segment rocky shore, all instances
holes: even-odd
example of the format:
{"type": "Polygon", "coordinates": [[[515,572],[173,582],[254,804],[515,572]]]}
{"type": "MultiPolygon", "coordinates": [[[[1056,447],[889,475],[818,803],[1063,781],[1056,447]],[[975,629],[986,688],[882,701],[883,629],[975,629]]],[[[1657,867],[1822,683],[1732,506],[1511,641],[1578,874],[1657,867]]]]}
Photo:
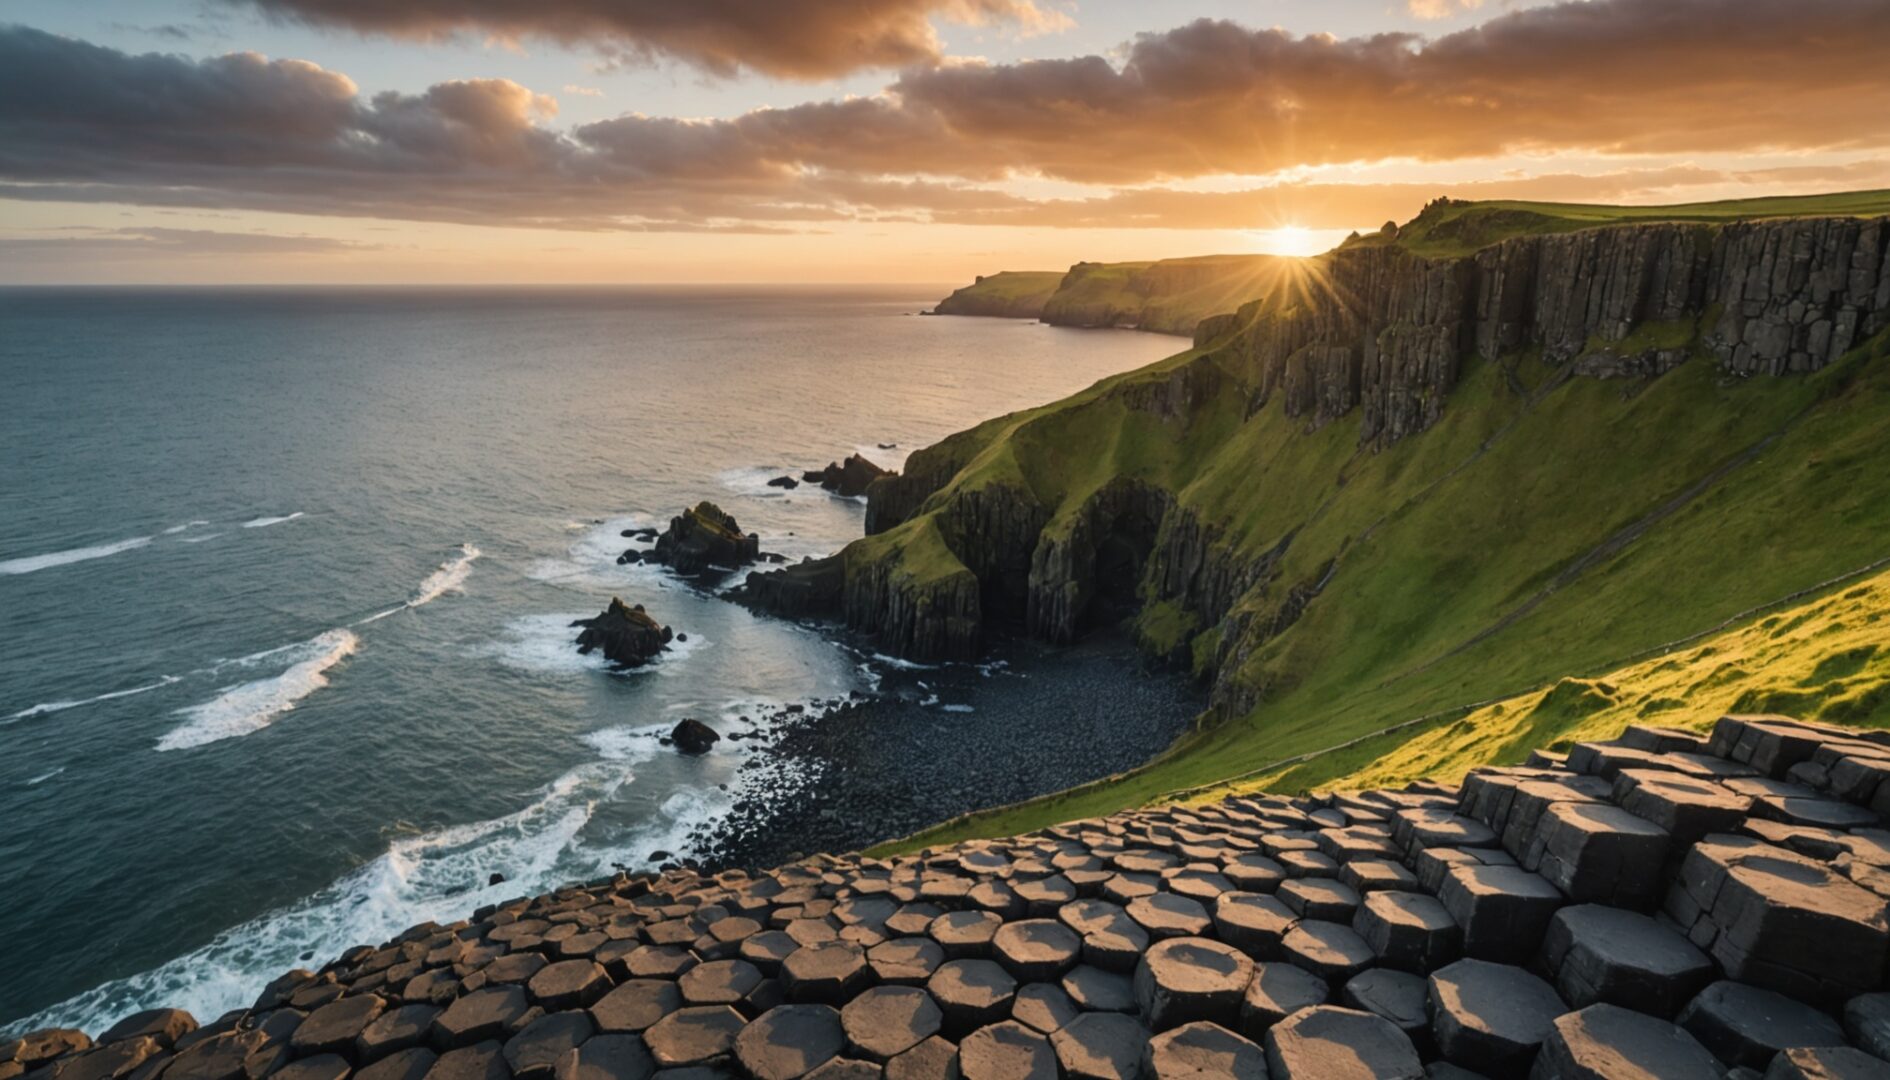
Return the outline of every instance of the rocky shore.
{"type": "Polygon", "coordinates": [[[273,981],[251,1006],[204,1023],[176,1008],[136,1013],[101,1034],[43,1030],[0,1044],[0,1080],[509,1080],[1032,1078],[1318,1080],[1531,1077],[1535,1080],[1868,1078],[1890,1073],[1890,831],[1890,737],[1763,717],[1724,717],[1709,735],[1632,727],[1618,739],[1472,773],[1463,784],[1290,798],[1265,794],[1147,809],[896,858],[814,856],[762,873],[623,875],[482,909],[450,925],[429,923],[273,981]]]}
{"type": "Polygon", "coordinates": [[[1000,643],[985,664],[890,672],[872,697],[762,718],[756,735],[769,743],[744,765],[737,789],[745,794],[734,813],[691,845],[707,868],[772,865],[810,852],[853,850],[909,834],[956,815],[1051,793],[1140,765],[1172,742],[1202,707],[1199,690],[1178,673],[1151,670],[1126,638],[1103,634],[1058,651],[1027,640],[1000,643]]]}

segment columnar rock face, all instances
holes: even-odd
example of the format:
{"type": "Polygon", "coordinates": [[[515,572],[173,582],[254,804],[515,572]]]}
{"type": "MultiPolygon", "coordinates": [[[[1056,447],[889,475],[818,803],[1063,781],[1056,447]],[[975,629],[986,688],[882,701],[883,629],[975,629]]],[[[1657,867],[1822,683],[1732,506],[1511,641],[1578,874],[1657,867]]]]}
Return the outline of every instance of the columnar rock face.
{"type": "Polygon", "coordinates": [[[1841,732],[1774,717],[1725,717],[1711,736],[1633,728],[1618,742],[1588,745],[1559,767],[1481,769],[1456,790],[1436,785],[1301,798],[1235,797],[1204,805],[1141,810],[886,860],[824,856],[768,871],[620,876],[483,909],[456,923],[420,925],[379,946],[353,948],[318,971],[289,971],[252,1004],[203,1025],[175,1008],[136,1013],[99,1035],[49,1030],[0,1043],[0,1080],[344,1080],[591,1079],[668,1076],[823,1077],[1353,1077],[1714,1078],[1738,1067],[1769,1076],[1890,1076],[1890,833],[1879,827],[1874,791],[1830,778],[1890,765],[1890,735],[1841,732]],[[1640,912],[1638,889],[1593,901],[1593,880],[1619,881],[1619,847],[1595,838],[1636,837],[1673,819],[1671,805],[1633,799],[1655,774],[1689,781],[1669,791],[1708,806],[1710,791],[1768,790],[1805,818],[1860,811],[1842,828],[1780,820],[1760,800],[1647,867],[1666,897],[1654,914],[1640,912]],[[1578,808],[1595,841],[1555,848],[1572,872],[1551,879],[1515,863],[1569,821],[1561,809],[1578,808]],[[1625,760],[1643,777],[1638,787],[1607,778],[1625,760]]]}
{"type": "Polygon", "coordinates": [[[1321,284],[1252,303],[1235,315],[1205,320],[1196,331],[1196,345],[1230,348],[1257,372],[1257,408],[1277,393],[1286,412],[1316,428],[1360,408],[1362,443],[1380,447],[1428,427],[1440,417],[1463,356],[1472,352],[1489,361],[1535,346],[1545,362],[1597,376],[1657,375],[1686,360],[1695,341],[1731,374],[1779,374],[1816,371],[1890,324],[1890,274],[1885,267],[1890,218],[1802,218],[1710,225],[1669,222],[1610,226],[1570,233],[1515,236],[1463,258],[1421,258],[1390,247],[1341,248],[1311,270],[1321,284]]]}

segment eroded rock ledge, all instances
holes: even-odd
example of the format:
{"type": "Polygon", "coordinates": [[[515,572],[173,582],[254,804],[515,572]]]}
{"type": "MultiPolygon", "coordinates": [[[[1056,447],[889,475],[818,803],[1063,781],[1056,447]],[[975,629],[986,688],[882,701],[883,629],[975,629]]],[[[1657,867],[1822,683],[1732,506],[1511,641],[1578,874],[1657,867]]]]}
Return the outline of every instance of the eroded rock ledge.
{"type": "Polygon", "coordinates": [[[10,1080],[261,1080],[713,1077],[1329,1077],[1524,1076],[1539,1078],[1881,1076],[1890,1070],[1890,831],[1890,738],[1764,717],[1726,717],[1705,737],[1673,729],[1631,728],[1619,740],[1474,773],[1462,784],[1296,798],[1257,796],[1133,812],[892,859],[821,857],[758,874],[622,876],[485,909],[451,925],[423,924],[382,945],[354,948],[320,970],[285,973],[252,1005],[205,1024],[175,1008],[137,1013],[97,1036],[50,1030],[0,1044],[0,1076],[10,1080]]]}

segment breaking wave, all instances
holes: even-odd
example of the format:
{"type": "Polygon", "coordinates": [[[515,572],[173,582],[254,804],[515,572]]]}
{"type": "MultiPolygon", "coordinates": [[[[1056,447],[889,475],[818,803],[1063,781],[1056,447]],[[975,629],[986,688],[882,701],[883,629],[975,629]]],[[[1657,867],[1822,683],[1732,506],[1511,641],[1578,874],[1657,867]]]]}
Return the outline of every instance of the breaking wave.
{"type": "Polygon", "coordinates": [[[284,516],[269,516],[259,517],[243,523],[241,527],[248,529],[261,528],[270,526],[294,520],[304,516],[304,512],[296,511],[284,516]]]}
{"type": "Polygon", "coordinates": [[[108,544],[97,545],[38,555],[0,561],[0,574],[17,575],[68,564],[106,557],[147,545],[154,539],[149,536],[132,538],[108,544]]]}
{"type": "Polygon", "coordinates": [[[189,719],[157,740],[156,749],[163,751],[187,748],[244,735],[269,726],[277,716],[290,710],[309,695],[328,684],[327,671],[356,651],[360,640],[351,630],[329,630],[298,647],[303,657],[281,674],[227,688],[215,699],[177,711],[189,719]]]}

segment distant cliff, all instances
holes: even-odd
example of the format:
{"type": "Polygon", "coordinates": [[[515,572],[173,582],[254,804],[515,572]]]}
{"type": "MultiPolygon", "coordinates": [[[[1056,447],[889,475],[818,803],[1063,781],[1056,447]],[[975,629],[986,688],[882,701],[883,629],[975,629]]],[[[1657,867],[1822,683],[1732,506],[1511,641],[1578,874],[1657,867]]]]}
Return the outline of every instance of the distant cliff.
{"type": "Polygon", "coordinates": [[[1042,314],[1046,303],[1056,291],[1065,276],[1061,273],[1046,271],[1006,271],[977,277],[973,284],[958,289],[939,303],[931,314],[1038,319],[1042,314]]]}
{"type": "Polygon", "coordinates": [[[1010,271],[984,276],[941,301],[934,314],[1033,318],[1052,325],[1092,328],[1130,328],[1182,336],[1190,336],[1202,318],[1228,311],[1269,292],[1286,261],[1272,256],[1229,255],[1118,263],[1077,263],[1067,273],[1010,271]]]}
{"type": "Polygon", "coordinates": [[[923,660],[976,657],[993,628],[1067,642],[1095,627],[1126,622],[1146,650],[1190,667],[1213,685],[1211,724],[1163,768],[1205,774],[1263,751],[1513,692],[1539,678],[1592,669],[1890,554],[1890,473],[1881,460],[1890,425],[1890,194],[1832,213],[1818,200],[1778,202],[1764,219],[1738,208],[1580,208],[1438,203],[1404,227],[1357,239],[1318,259],[1277,261],[1272,284],[1248,304],[1199,324],[1191,349],[1053,404],[995,419],[911,455],[905,474],[870,489],[866,538],[824,562],[750,579],[746,594],[761,608],[836,618],[877,637],[881,650],[923,660]]]}

